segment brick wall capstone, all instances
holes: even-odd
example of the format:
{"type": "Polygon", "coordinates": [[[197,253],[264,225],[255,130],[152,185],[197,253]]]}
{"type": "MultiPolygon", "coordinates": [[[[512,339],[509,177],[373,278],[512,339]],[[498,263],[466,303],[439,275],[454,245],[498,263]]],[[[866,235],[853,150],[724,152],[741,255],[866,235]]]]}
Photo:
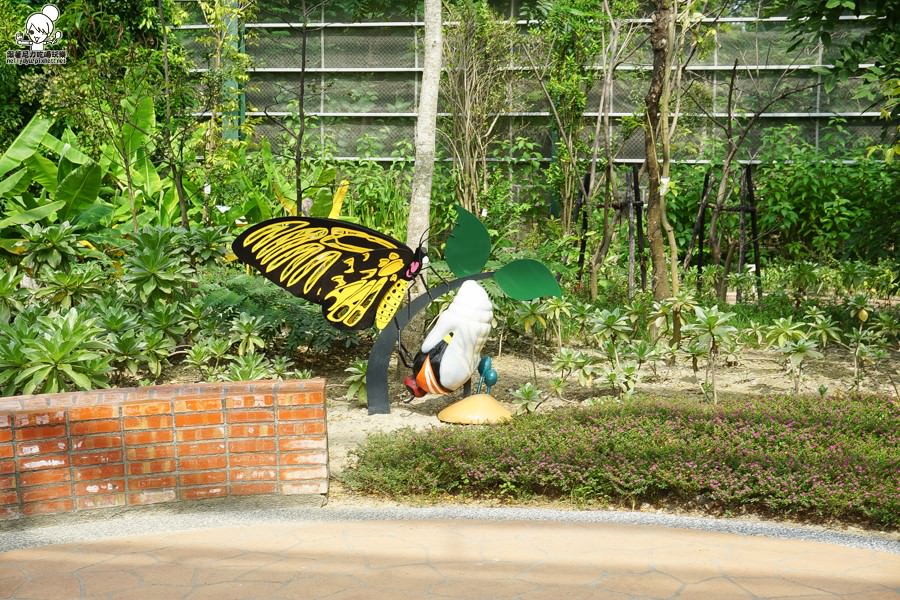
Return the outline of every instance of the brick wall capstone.
{"type": "Polygon", "coordinates": [[[0,520],[98,509],[260,494],[328,494],[328,459],[324,395],[325,379],[302,380],[172,385],[0,398],[0,520]]]}

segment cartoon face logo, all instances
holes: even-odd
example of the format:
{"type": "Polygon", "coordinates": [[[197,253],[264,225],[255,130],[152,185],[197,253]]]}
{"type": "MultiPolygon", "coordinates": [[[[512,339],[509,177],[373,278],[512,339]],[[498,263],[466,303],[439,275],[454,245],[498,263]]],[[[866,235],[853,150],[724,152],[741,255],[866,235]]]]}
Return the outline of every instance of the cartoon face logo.
{"type": "Polygon", "coordinates": [[[62,38],[62,33],[55,30],[54,22],[59,18],[59,9],[53,4],[46,4],[39,12],[31,13],[26,22],[24,36],[21,31],[16,33],[16,43],[25,46],[30,46],[32,51],[44,51],[44,46],[56,44],[62,38]]]}

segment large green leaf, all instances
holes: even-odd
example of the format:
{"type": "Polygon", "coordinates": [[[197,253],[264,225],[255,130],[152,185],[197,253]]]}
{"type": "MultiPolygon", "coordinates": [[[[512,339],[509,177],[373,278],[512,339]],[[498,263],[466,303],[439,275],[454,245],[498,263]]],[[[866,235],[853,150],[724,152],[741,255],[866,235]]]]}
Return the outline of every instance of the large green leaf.
{"type": "Polygon", "coordinates": [[[59,210],[65,206],[65,201],[57,201],[36,208],[12,214],[1,220],[0,221],[0,229],[16,225],[28,224],[43,219],[59,210]]]}
{"type": "Polygon", "coordinates": [[[69,173],[60,183],[55,198],[66,203],[66,207],[60,214],[60,219],[72,221],[83,210],[94,204],[97,199],[100,188],[100,167],[94,163],[89,163],[78,167],[69,173]]]}
{"type": "Polygon", "coordinates": [[[517,300],[527,301],[537,298],[549,296],[561,296],[562,292],[557,281],[547,267],[538,261],[530,259],[518,259],[505,265],[495,272],[494,277],[501,289],[510,297],[517,300]]]}
{"type": "Polygon", "coordinates": [[[129,156],[135,153],[137,149],[143,146],[149,134],[155,127],[155,118],[153,100],[151,96],[147,95],[139,98],[134,106],[133,111],[128,115],[128,119],[122,130],[122,138],[126,151],[129,156]]]}
{"type": "Polygon", "coordinates": [[[94,225],[109,217],[113,212],[113,205],[99,200],[90,206],[80,211],[78,215],[74,218],[74,222],[81,226],[85,226],[94,225]]]}
{"type": "Polygon", "coordinates": [[[90,157],[85,154],[75,145],[77,141],[71,130],[67,129],[61,140],[49,133],[45,134],[41,142],[43,146],[62,158],[63,157],[76,164],[84,164],[90,161],[90,157]]]}
{"type": "Polygon", "coordinates": [[[22,179],[27,172],[27,169],[23,168],[14,172],[0,182],[0,197],[8,196],[13,197],[25,191],[30,183],[30,179],[26,178],[22,179]]]}
{"type": "Polygon", "coordinates": [[[148,196],[156,196],[161,189],[161,182],[160,177],[155,167],[152,162],[147,156],[143,148],[139,148],[135,154],[135,161],[133,167],[133,176],[135,184],[143,189],[148,196]]]}
{"type": "Polygon", "coordinates": [[[457,204],[457,222],[447,242],[445,250],[445,259],[452,272],[458,277],[462,277],[482,272],[490,253],[491,247],[489,235],[485,227],[474,215],[457,204]]]}
{"type": "Polygon", "coordinates": [[[33,180],[37,182],[51,194],[55,194],[57,189],[58,170],[56,165],[51,161],[40,154],[35,153],[23,162],[28,168],[33,180]]]}
{"type": "Polygon", "coordinates": [[[37,149],[53,121],[35,116],[25,127],[0,158],[0,175],[3,175],[21,164],[21,162],[33,155],[37,149]]]}

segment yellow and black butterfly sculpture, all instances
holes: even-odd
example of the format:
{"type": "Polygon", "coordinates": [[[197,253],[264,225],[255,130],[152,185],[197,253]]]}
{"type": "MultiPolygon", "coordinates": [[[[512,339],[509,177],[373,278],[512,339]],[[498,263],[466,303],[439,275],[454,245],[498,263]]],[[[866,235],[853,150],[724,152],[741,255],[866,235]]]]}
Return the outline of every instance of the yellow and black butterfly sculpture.
{"type": "Polygon", "coordinates": [[[404,299],[408,287],[421,270],[427,258],[421,246],[415,251],[386,235],[362,226],[338,220],[309,217],[281,217],[259,223],[242,232],[231,245],[238,259],[260,271],[265,277],[294,294],[322,306],[323,315],[333,325],[342,329],[363,329],[373,326],[382,329],[390,322],[404,299]]]}

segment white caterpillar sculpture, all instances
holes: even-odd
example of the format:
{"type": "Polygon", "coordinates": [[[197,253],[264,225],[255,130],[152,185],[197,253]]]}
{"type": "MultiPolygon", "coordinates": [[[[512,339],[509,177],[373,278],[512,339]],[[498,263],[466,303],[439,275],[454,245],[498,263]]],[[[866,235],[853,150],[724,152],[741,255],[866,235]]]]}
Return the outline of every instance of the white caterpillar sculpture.
{"type": "Polygon", "coordinates": [[[413,362],[413,375],[405,379],[406,386],[413,396],[421,397],[428,393],[435,394],[447,394],[460,388],[471,379],[478,365],[481,351],[490,332],[493,314],[491,301],[484,289],[475,281],[469,280],[463,283],[451,304],[440,315],[425,339],[413,362]]]}

